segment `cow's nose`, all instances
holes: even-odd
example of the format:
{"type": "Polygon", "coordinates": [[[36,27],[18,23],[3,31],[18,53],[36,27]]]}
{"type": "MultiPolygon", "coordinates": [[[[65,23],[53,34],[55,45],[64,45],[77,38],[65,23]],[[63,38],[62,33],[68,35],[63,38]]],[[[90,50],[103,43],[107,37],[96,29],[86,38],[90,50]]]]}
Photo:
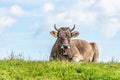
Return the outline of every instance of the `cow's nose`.
{"type": "Polygon", "coordinates": [[[69,44],[64,44],[62,45],[64,49],[68,49],[69,48],[69,44]]]}

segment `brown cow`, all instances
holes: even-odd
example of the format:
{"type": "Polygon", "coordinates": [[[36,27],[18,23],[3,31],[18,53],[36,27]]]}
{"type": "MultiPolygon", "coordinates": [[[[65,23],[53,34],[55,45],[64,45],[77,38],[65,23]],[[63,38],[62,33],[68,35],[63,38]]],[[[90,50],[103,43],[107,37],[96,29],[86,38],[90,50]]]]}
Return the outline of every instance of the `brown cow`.
{"type": "Polygon", "coordinates": [[[90,43],[86,41],[78,39],[70,39],[74,37],[74,38],[78,36],[79,34],[79,32],[77,31],[73,31],[75,27],[75,24],[74,26],[71,30],[69,27],[62,27],[58,29],[57,30],[56,25],[54,25],[54,27],[56,31],[51,31],[50,34],[55,37],[57,38],[57,39],[52,49],[50,56],[50,61],[58,59],[59,60],[64,61],[62,60],[73,61],[78,62],[83,61],[98,62],[99,57],[99,53],[97,45],[94,42],[90,43]]]}

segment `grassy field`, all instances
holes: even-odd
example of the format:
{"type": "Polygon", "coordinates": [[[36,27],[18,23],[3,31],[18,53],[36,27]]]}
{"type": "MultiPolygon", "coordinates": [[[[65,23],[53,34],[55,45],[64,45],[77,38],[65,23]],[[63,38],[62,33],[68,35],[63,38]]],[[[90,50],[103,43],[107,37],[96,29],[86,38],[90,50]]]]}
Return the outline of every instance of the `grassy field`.
{"type": "Polygon", "coordinates": [[[120,63],[115,62],[101,63],[82,63],[66,62],[62,62],[56,61],[52,62],[42,61],[33,61],[15,60],[1,60],[0,63],[0,80],[120,80],[120,63]]]}

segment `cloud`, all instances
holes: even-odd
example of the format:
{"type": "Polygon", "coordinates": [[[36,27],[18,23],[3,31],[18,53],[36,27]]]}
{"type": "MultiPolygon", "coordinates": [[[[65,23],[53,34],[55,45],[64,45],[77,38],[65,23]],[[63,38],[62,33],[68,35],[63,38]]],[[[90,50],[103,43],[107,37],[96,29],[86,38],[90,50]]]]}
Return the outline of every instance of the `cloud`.
{"type": "Polygon", "coordinates": [[[26,6],[31,5],[36,5],[41,4],[46,1],[48,0],[30,0],[32,1],[28,0],[11,0],[13,1],[9,0],[0,0],[2,4],[3,3],[16,4],[28,5],[26,6]]]}
{"type": "Polygon", "coordinates": [[[15,16],[20,17],[24,16],[28,16],[31,12],[29,12],[25,10],[20,6],[18,5],[12,5],[12,6],[8,8],[9,7],[0,7],[0,16],[6,16],[4,15],[15,16]]]}
{"type": "Polygon", "coordinates": [[[1,7],[0,8],[0,16],[3,16],[8,14],[9,12],[7,8],[1,7]]]}
{"type": "Polygon", "coordinates": [[[8,16],[4,16],[0,18],[0,32],[7,28],[7,27],[11,26],[16,23],[16,19],[13,18],[8,16]]]}
{"type": "Polygon", "coordinates": [[[25,11],[19,6],[15,5],[11,6],[10,8],[4,7],[0,7],[0,32],[2,32],[9,27],[14,25],[17,21],[17,18],[14,18],[13,15],[16,16],[21,16],[25,15],[25,11]]]}
{"type": "Polygon", "coordinates": [[[110,39],[117,35],[118,32],[120,32],[120,18],[119,20],[120,14],[119,15],[120,12],[120,8],[119,3],[120,5],[120,0],[101,0],[97,2],[99,3],[95,4],[98,6],[96,7],[101,9],[101,11],[102,12],[98,13],[101,17],[102,16],[102,20],[106,23],[101,23],[103,24],[103,28],[102,26],[103,30],[102,28],[104,35],[105,33],[105,37],[108,39],[110,39]],[[103,15],[105,16],[103,18],[102,14],[103,15]]]}
{"type": "Polygon", "coordinates": [[[72,21],[71,19],[67,18],[66,18],[68,14],[67,12],[60,12],[62,13],[53,14],[49,16],[47,16],[46,22],[49,24],[55,24],[64,23],[68,23],[72,21]]]}
{"type": "Polygon", "coordinates": [[[4,7],[0,7],[0,34],[2,32],[7,28],[11,26],[16,23],[17,20],[9,15],[10,14],[9,9],[8,9],[4,7]]]}
{"type": "Polygon", "coordinates": [[[54,10],[54,8],[53,4],[49,3],[46,3],[43,7],[43,12],[45,12],[46,13],[54,10]]]}
{"type": "Polygon", "coordinates": [[[46,22],[50,24],[73,24],[86,25],[90,25],[95,23],[96,19],[96,14],[91,12],[85,12],[73,11],[69,11],[67,12],[63,12],[55,14],[52,15],[47,17],[47,21],[46,22]]]}
{"type": "Polygon", "coordinates": [[[21,8],[21,7],[17,5],[13,5],[10,9],[10,13],[16,16],[22,16],[27,14],[27,12],[21,8]]]}
{"type": "MultiPolygon", "coordinates": [[[[16,5],[13,5],[9,8],[0,8],[0,16],[4,17],[8,17],[11,19],[11,27],[16,22],[18,17],[34,17],[32,16],[39,18],[39,20],[38,21],[42,20],[42,23],[39,25],[51,25],[56,24],[67,25],[71,25],[75,24],[80,26],[81,27],[86,27],[86,26],[90,28],[94,26],[95,28],[97,23],[97,22],[103,25],[103,26],[99,28],[101,29],[105,28],[104,29],[103,31],[105,35],[107,38],[111,38],[115,36],[119,32],[120,32],[119,26],[120,8],[119,3],[120,5],[120,0],[98,0],[82,0],[70,1],[69,4],[65,3],[69,1],[58,0],[50,1],[49,2],[46,0],[45,1],[41,0],[36,0],[31,2],[30,2],[27,0],[25,2],[23,1],[18,1],[18,2],[14,0],[12,2],[9,0],[8,1],[15,4],[16,5]],[[33,5],[31,3],[33,2],[35,6],[36,5],[38,6],[32,11],[27,11],[19,5],[16,4],[28,5],[27,4],[32,5],[31,7],[34,8],[33,5]],[[118,18],[113,18],[116,17],[118,18]],[[39,5],[40,4],[42,5],[39,5]],[[13,18],[14,17],[16,18],[13,18]],[[102,20],[99,20],[100,19],[102,20]],[[105,22],[107,23],[104,23],[105,22]]],[[[39,26],[35,24],[38,28],[38,29],[41,29],[41,27],[39,28],[39,26]]],[[[10,25],[5,24],[3,25],[8,26],[10,26],[10,25]]],[[[5,1],[1,0],[4,2],[7,2],[5,1]]],[[[3,20],[2,18],[1,21],[3,20]]],[[[38,23],[40,22],[36,22],[38,23]]]]}
{"type": "Polygon", "coordinates": [[[117,13],[120,13],[120,8],[119,3],[120,5],[120,0],[100,0],[100,3],[99,1],[98,6],[104,11],[102,12],[109,16],[111,16],[120,15],[117,13]]]}
{"type": "Polygon", "coordinates": [[[113,38],[119,31],[120,33],[120,19],[114,18],[110,18],[112,19],[108,19],[110,20],[105,24],[103,30],[104,28],[103,32],[104,31],[106,39],[107,38],[108,39],[113,38]]]}
{"type": "Polygon", "coordinates": [[[66,5],[67,7],[66,6],[63,10],[63,8],[58,8],[60,7],[56,6],[55,7],[56,12],[52,12],[51,14],[47,15],[46,19],[46,23],[51,24],[70,24],[74,25],[72,24],[85,25],[94,25],[96,21],[97,17],[97,16],[96,12],[89,9],[91,7],[92,9],[92,5],[94,5],[96,1],[94,0],[88,0],[84,1],[84,0],[81,1],[77,0],[74,4],[72,3],[68,4],[71,5],[70,7],[66,5]]]}

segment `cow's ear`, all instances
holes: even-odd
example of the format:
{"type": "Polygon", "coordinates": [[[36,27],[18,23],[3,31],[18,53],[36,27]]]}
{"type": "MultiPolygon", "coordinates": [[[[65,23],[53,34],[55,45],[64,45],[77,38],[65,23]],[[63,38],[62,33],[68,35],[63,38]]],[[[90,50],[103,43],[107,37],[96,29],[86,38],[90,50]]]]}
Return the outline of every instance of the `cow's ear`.
{"type": "Polygon", "coordinates": [[[79,34],[79,32],[77,31],[75,31],[71,33],[73,38],[76,38],[79,34]]]}
{"type": "Polygon", "coordinates": [[[50,33],[53,37],[57,38],[57,32],[55,31],[51,31],[50,33]]]}

